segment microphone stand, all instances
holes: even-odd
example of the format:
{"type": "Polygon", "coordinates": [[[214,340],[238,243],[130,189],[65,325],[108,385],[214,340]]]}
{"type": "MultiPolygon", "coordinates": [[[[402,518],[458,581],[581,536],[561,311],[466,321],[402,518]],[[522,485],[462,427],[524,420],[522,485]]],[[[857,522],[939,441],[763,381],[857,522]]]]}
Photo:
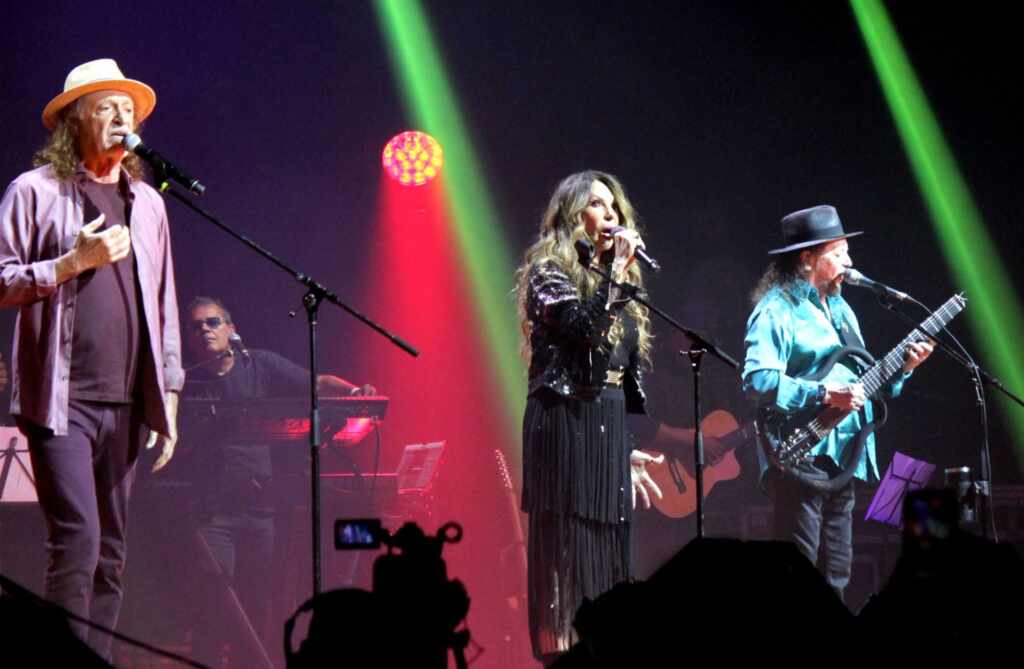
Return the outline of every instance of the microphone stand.
{"type": "MultiPolygon", "coordinates": [[[[984,395],[984,384],[991,386],[1024,408],[1024,400],[1009,390],[996,378],[992,376],[976,363],[947,328],[943,329],[964,352],[959,353],[936,336],[933,340],[943,352],[970,372],[975,395],[975,402],[979,409],[979,418],[982,438],[980,452],[980,478],[972,484],[974,492],[980,501],[982,520],[982,530],[985,537],[998,543],[998,535],[995,525],[991,497],[991,464],[988,431],[987,406],[984,395]]],[[[891,300],[879,295],[880,304],[916,329],[919,324],[895,308],[891,300]]],[[[931,309],[908,294],[908,299],[930,315],[934,315],[931,309]]]]}
{"type": "Polygon", "coordinates": [[[233,350],[229,348],[223,351],[216,356],[212,358],[202,361],[196,363],[184,368],[183,371],[187,373],[227,358],[234,357],[235,354],[233,350]]]}
{"type": "Polygon", "coordinates": [[[682,325],[669,315],[649,302],[642,294],[638,287],[626,282],[616,282],[606,270],[592,264],[581,256],[581,262],[586,268],[602,277],[621,290],[621,295],[646,307],[661,318],[675,329],[681,332],[691,340],[692,348],[679,353],[689,355],[694,382],[694,413],[695,417],[694,450],[694,467],[696,487],[696,538],[704,538],[704,465],[703,434],[701,426],[701,364],[704,355],[708,353],[733,369],[739,369],[740,364],[714,343],[695,331],[682,325]]]}
{"type": "Polygon", "coordinates": [[[344,302],[333,292],[307,274],[296,269],[276,256],[256,242],[225,224],[170,186],[166,175],[157,170],[155,176],[162,192],[171,196],[202,217],[290,275],[307,290],[301,301],[307,314],[309,334],[310,368],[310,447],[312,538],[312,572],[314,597],[320,594],[322,581],[321,574],[322,548],[321,544],[320,471],[320,451],[321,443],[319,405],[319,395],[317,385],[317,331],[319,307],[325,300],[345,311],[390,341],[396,346],[415,357],[420,353],[414,347],[344,302]]]}

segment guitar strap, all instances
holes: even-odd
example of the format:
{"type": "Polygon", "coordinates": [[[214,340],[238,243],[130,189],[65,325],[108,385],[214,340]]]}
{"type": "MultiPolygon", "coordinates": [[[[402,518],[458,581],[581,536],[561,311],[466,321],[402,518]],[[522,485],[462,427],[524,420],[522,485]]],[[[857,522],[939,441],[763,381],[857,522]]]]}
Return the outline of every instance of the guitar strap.
{"type": "Polygon", "coordinates": [[[843,347],[867,350],[863,341],[850,321],[847,315],[848,310],[844,310],[839,329],[838,334],[843,347]]]}

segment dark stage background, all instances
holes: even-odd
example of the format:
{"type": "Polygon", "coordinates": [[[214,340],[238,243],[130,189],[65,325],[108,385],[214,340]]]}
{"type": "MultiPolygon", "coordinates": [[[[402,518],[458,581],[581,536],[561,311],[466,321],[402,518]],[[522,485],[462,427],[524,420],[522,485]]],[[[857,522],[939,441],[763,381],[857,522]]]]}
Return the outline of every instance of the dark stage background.
{"type": "MultiPolygon", "coordinates": [[[[824,202],[836,205],[848,229],[867,231],[851,245],[855,261],[863,271],[936,306],[960,288],[953,284],[850,9],[845,2],[753,3],[598,2],[594,3],[430,1],[425,5],[492,192],[500,230],[516,260],[533,236],[550,193],[561,176],[592,166],[621,177],[646,226],[648,247],[667,269],[650,283],[652,298],[692,327],[708,332],[739,358],[750,289],[779,239],[778,219],[789,211],[824,202]]],[[[115,57],[125,73],[153,85],[159,101],[143,137],[208,184],[202,205],[332,287],[371,316],[384,309],[365,297],[375,293],[381,148],[392,135],[410,126],[370,2],[8,3],[0,85],[0,180],[7,182],[23,171],[46,136],[39,115],[72,66],[99,57],[115,57]]],[[[1005,263],[1013,270],[1021,248],[1021,99],[1016,22],[996,3],[960,7],[893,2],[892,17],[1005,263]]],[[[466,581],[473,601],[469,624],[485,651],[477,666],[507,666],[509,647],[522,648],[526,616],[508,610],[495,568],[500,550],[514,540],[506,503],[494,472],[478,466],[495,445],[513,452],[519,445],[482,440],[451,443],[434,521],[459,520],[468,528],[464,543],[446,550],[452,574],[466,581]]],[[[301,363],[307,352],[297,284],[174,202],[168,202],[180,297],[214,293],[224,298],[249,346],[274,349],[301,363]]],[[[962,369],[938,354],[909,383],[878,443],[883,467],[895,449],[947,466],[977,464],[979,437],[971,384],[962,369]]],[[[321,317],[322,367],[359,382],[374,382],[379,359],[398,360],[384,339],[364,337],[356,321],[329,307],[321,317]]],[[[658,420],[691,426],[689,375],[674,353],[686,343],[659,326],[650,402],[658,420]]],[[[647,519],[640,525],[640,571],[649,571],[693,536],[692,523],[647,519]]],[[[847,291],[875,354],[888,350],[908,329],[867,293],[847,291]]],[[[417,410],[408,404],[390,409],[400,427],[382,432],[382,468],[393,468],[404,442],[447,438],[441,431],[416,432],[417,410]]],[[[744,475],[709,498],[710,511],[735,520],[759,503],[746,454],[744,475]]],[[[992,405],[991,452],[996,484],[1017,484],[1021,478],[1006,420],[992,405]]],[[[745,417],[734,379],[711,359],[704,365],[713,407],[745,417]]],[[[129,631],[162,639],[174,634],[148,616],[157,606],[128,591],[129,631]]],[[[488,400],[447,381],[445,401],[475,415],[488,400]]],[[[382,393],[410,397],[435,393],[408,358],[408,387],[381,387],[382,393]]],[[[415,342],[426,354],[447,344],[442,335],[415,342]]],[[[710,529],[730,534],[738,524],[715,518],[710,529]]],[[[366,464],[373,449],[367,441],[352,456],[366,464]]],[[[951,329],[973,342],[962,318],[951,329]]],[[[422,319],[432,318],[431,303],[422,301],[422,319]]]]}

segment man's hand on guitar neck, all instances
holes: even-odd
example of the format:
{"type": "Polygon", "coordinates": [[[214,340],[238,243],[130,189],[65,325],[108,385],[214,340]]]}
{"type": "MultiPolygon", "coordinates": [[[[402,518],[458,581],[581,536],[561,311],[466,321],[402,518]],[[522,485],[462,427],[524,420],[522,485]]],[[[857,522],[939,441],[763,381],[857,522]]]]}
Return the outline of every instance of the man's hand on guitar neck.
{"type": "Polygon", "coordinates": [[[866,398],[863,385],[859,383],[849,384],[827,383],[824,384],[825,388],[825,395],[822,401],[824,405],[831,406],[846,411],[857,411],[864,405],[866,398]]]}
{"type": "Polygon", "coordinates": [[[912,371],[929,357],[933,351],[935,345],[932,340],[927,342],[912,342],[908,343],[906,351],[906,356],[903,368],[904,373],[908,373],[912,371]]]}

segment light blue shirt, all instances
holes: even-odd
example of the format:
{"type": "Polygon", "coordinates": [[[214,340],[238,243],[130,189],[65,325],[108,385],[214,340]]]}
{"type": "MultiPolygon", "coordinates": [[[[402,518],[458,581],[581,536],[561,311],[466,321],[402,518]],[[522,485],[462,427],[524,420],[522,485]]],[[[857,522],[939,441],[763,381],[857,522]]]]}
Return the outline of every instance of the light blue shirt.
{"type": "MultiPolygon", "coordinates": [[[[771,288],[757,304],[748,320],[745,340],[746,358],[742,375],[743,391],[761,406],[769,405],[788,413],[820,404],[820,389],[824,380],[846,383],[855,382],[861,375],[842,362],[837,363],[822,381],[812,381],[801,378],[816,373],[833,352],[845,346],[840,336],[843,331],[849,344],[863,339],[856,316],[846,301],[838,294],[826,297],[831,318],[825,313],[817,290],[803,279],[789,284],[771,288]]],[[[874,417],[870,400],[862,412],[851,414],[811,451],[811,456],[826,455],[840,466],[864,423],[874,417]]],[[[862,459],[856,466],[854,476],[865,481],[879,479],[874,438],[869,434],[862,459]]],[[[901,392],[903,383],[910,374],[899,374],[886,387],[886,394],[894,398],[901,392]]],[[[769,465],[759,450],[762,473],[769,465]]]]}

